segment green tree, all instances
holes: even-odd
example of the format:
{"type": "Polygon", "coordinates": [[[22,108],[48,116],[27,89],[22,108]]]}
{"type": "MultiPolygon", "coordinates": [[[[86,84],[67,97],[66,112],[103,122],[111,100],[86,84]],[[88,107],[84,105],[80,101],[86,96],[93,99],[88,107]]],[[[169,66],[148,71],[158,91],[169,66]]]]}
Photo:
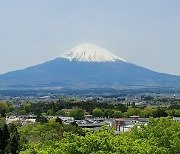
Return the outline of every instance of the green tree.
{"type": "Polygon", "coordinates": [[[8,127],[5,123],[2,130],[3,134],[3,146],[2,146],[4,151],[4,149],[5,149],[8,144],[9,138],[10,138],[10,134],[8,128],[8,127]]]}
{"type": "Polygon", "coordinates": [[[14,111],[15,107],[14,107],[13,103],[9,102],[6,102],[6,103],[8,107],[8,110],[7,108],[6,112],[8,115],[12,115],[14,111]]]}
{"type": "Polygon", "coordinates": [[[76,120],[80,120],[84,118],[84,111],[81,109],[73,109],[69,111],[69,115],[70,117],[74,117],[76,120]]]}
{"type": "Polygon", "coordinates": [[[4,142],[3,144],[4,140],[4,136],[2,135],[4,135],[2,130],[1,129],[0,127],[0,153],[3,153],[4,147],[4,142]]]}
{"type": "Polygon", "coordinates": [[[50,109],[47,111],[47,115],[53,115],[53,111],[54,110],[50,109]]]}
{"type": "Polygon", "coordinates": [[[7,103],[3,102],[0,102],[0,114],[3,118],[4,117],[6,116],[6,112],[8,108],[7,103]]]}
{"type": "Polygon", "coordinates": [[[8,145],[6,147],[6,153],[8,153],[17,154],[19,151],[19,144],[20,138],[19,134],[17,130],[17,128],[15,124],[10,124],[9,129],[10,137],[8,143],[8,145]]]}
{"type": "Polygon", "coordinates": [[[20,152],[18,152],[19,150],[19,142],[16,137],[15,134],[13,134],[10,139],[8,144],[6,148],[6,153],[16,154],[20,152]]]}
{"type": "Polygon", "coordinates": [[[140,115],[141,113],[141,109],[137,108],[128,108],[127,112],[124,113],[124,116],[127,117],[135,115],[140,115]]]}
{"type": "Polygon", "coordinates": [[[57,117],[55,121],[59,123],[61,126],[63,123],[63,121],[59,118],[57,117]]]}
{"type": "Polygon", "coordinates": [[[111,109],[105,109],[104,112],[104,116],[107,117],[113,117],[114,111],[111,109]]]}
{"type": "Polygon", "coordinates": [[[21,115],[26,115],[28,113],[24,110],[20,110],[19,113],[21,115]]]}
{"type": "Polygon", "coordinates": [[[104,116],[104,112],[99,108],[95,108],[92,112],[92,115],[95,117],[103,117],[104,116]]]}
{"type": "Polygon", "coordinates": [[[3,110],[7,110],[8,108],[7,103],[3,102],[0,102],[0,112],[3,110]]]}
{"type": "Polygon", "coordinates": [[[180,109],[176,109],[178,110],[175,110],[175,115],[176,117],[180,117],[180,109]]]}
{"type": "Polygon", "coordinates": [[[75,123],[74,122],[68,125],[64,125],[64,131],[65,131],[69,133],[71,133],[83,136],[85,135],[85,131],[75,123]]]}
{"type": "Polygon", "coordinates": [[[39,115],[36,117],[36,121],[41,123],[44,124],[42,123],[47,123],[48,121],[46,117],[41,115],[39,115]]]}
{"type": "Polygon", "coordinates": [[[25,112],[29,114],[30,113],[31,103],[28,102],[24,104],[24,108],[25,112]]]}
{"type": "Polygon", "coordinates": [[[116,118],[121,118],[123,115],[121,111],[114,111],[113,117],[116,118]]]}
{"type": "Polygon", "coordinates": [[[141,116],[147,118],[154,116],[153,115],[153,113],[155,109],[154,109],[151,107],[145,107],[141,112],[141,116]]]}
{"type": "Polygon", "coordinates": [[[65,112],[63,110],[59,110],[56,112],[56,115],[60,116],[58,115],[65,116],[65,112]]]}
{"type": "Polygon", "coordinates": [[[166,111],[164,111],[166,110],[159,107],[157,107],[153,112],[153,117],[167,117],[168,115],[166,111]]]}

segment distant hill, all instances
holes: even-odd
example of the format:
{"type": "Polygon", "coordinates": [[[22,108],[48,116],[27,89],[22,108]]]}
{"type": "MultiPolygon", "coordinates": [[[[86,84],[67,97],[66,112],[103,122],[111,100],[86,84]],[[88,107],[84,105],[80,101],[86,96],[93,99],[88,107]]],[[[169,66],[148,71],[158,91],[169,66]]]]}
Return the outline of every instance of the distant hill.
{"type": "Polygon", "coordinates": [[[176,76],[162,73],[155,72],[145,68],[135,65],[124,60],[104,49],[93,44],[83,44],[78,46],[59,56],[55,59],[42,64],[41,64],[21,70],[11,72],[0,75],[0,88],[55,88],[53,89],[60,88],[85,89],[94,88],[111,88],[120,89],[126,87],[136,88],[145,87],[180,87],[180,76],[176,76]]]}

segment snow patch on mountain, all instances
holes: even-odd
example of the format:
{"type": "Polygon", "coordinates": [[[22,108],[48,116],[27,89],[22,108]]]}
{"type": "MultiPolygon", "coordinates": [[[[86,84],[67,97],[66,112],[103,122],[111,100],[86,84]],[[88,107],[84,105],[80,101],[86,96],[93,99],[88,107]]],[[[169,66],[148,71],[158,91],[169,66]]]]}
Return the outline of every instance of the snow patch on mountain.
{"type": "Polygon", "coordinates": [[[94,44],[88,43],[84,44],[82,44],[77,46],[70,50],[60,55],[59,57],[68,59],[70,61],[75,60],[83,62],[114,62],[120,60],[125,62],[127,61],[113,54],[105,49],[98,46],[94,44]]]}

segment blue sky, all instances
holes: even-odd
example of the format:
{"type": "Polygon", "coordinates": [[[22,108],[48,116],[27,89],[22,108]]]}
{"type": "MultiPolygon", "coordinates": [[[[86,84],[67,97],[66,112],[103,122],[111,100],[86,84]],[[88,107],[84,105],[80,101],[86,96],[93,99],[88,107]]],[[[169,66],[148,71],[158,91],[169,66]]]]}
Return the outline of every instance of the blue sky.
{"type": "Polygon", "coordinates": [[[1,62],[0,69],[0,73],[4,73],[10,71],[20,69],[47,61],[52,59],[75,46],[82,43],[94,43],[111,51],[117,55],[131,62],[156,71],[179,75],[180,75],[180,0],[0,0],[0,56],[1,62]]]}

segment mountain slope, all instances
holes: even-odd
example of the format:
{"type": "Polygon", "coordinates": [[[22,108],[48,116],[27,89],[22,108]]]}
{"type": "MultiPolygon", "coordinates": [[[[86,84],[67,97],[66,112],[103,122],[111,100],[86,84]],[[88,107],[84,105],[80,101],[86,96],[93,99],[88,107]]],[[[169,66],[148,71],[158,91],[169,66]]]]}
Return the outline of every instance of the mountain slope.
{"type": "Polygon", "coordinates": [[[157,87],[161,86],[168,87],[176,87],[180,86],[180,77],[161,73],[158,73],[144,68],[127,62],[124,60],[110,53],[106,50],[90,44],[83,44],[61,55],[57,58],[51,61],[38,65],[21,70],[7,73],[0,76],[0,88],[7,87],[35,87],[39,88],[46,87],[53,87],[76,88],[95,88],[104,87],[108,88],[132,86],[139,86],[148,87],[152,86],[157,87]]]}

